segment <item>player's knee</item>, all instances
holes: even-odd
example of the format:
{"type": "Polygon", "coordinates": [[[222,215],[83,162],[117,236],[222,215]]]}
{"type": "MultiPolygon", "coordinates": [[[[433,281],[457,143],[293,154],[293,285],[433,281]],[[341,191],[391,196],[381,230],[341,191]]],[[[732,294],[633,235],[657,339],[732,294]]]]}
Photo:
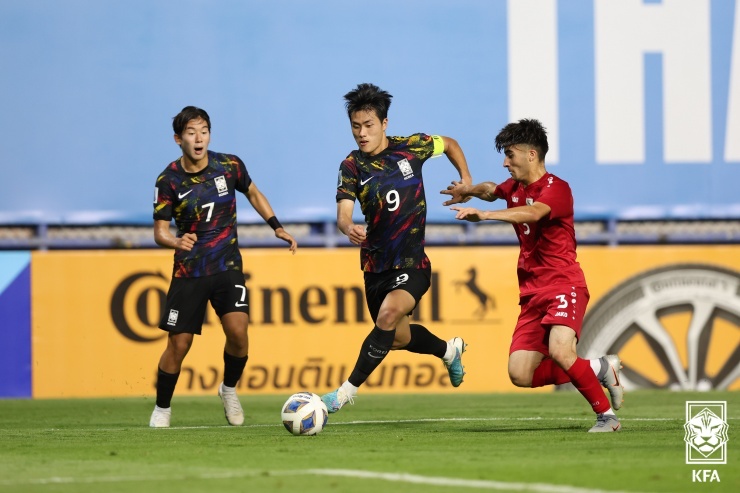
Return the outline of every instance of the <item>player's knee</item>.
{"type": "Polygon", "coordinates": [[[551,348],[550,352],[550,356],[555,362],[559,366],[564,369],[570,368],[577,358],[577,354],[573,352],[570,348],[551,348]]]}
{"type": "Polygon", "coordinates": [[[179,337],[177,338],[170,338],[168,348],[175,359],[181,362],[187,354],[189,350],[192,345],[193,338],[179,337]]]}
{"type": "Polygon", "coordinates": [[[398,323],[402,318],[405,314],[400,310],[394,307],[390,307],[382,310],[379,314],[375,325],[384,330],[389,330],[395,328],[398,323]]]}
{"type": "Polygon", "coordinates": [[[532,381],[532,375],[524,372],[520,370],[509,368],[509,377],[512,384],[518,387],[528,388],[531,387],[532,381]]]}
{"type": "Polygon", "coordinates": [[[248,335],[246,330],[242,330],[238,331],[225,331],[227,345],[237,353],[234,354],[241,354],[247,350],[248,346],[248,335]]]}

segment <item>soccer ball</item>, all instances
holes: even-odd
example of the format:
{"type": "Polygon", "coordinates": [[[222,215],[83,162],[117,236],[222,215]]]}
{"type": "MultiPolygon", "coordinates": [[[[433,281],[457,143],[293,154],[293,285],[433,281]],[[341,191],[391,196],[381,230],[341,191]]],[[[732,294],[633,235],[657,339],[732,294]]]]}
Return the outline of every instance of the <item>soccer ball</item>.
{"type": "Polygon", "coordinates": [[[290,396],[282,407],[281,417],[283,424],[288,431],[294,435],[316,435],[322,431],[328,420],[328,412],[326,406],[318,395],[310,392],[300,392],[290,396]]]}

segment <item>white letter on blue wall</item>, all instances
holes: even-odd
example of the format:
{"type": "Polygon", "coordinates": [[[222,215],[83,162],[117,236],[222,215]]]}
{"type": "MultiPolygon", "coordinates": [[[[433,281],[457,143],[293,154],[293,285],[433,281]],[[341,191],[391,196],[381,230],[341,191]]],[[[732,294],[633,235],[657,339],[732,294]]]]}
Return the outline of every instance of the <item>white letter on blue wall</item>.
{"type": "Polygon", "coordinates": [[[645,98],[644,55],[649,52],[662,54],[663,140],[664,157],[667,163],[710,163],[712,158],[712,145],[710,37],[710,0],[664,0],[660,3],[647,4],[640,0],[595,0],[595,28],[596,160],[602,164],[625,163],[641,164],[645,159],[645,98]]]}
{"type": "Polygon", "coordinates": [[[735,4],[735,13],[733,37],[729,92],[727,115],[727,125],[725,143],[725,161],[730,162],[740,162],[740,5],[735,4]]]}
{"type": "Polygon", "coordinates": [[[557,5],[556,0],[509,0],[507,4],[508,20],[508,74],[509,96],[509,117],[512,122],[522,118],[537,118],[547,128],[549,149],[547,156],[547,164],[556,164],[559,160],[559,145],[558,70],[557,5]]]}

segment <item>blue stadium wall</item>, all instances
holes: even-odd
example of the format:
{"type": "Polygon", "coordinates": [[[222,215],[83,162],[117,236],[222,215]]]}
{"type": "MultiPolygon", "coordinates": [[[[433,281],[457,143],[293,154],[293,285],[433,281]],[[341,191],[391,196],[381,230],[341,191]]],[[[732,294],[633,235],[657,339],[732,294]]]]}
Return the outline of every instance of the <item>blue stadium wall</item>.
{"type": "Polygon", "coordinates": [[[26,398],[32,396],[31,365],[31,303],[30,299],[31,255],[27,252],[0,252],[0,341],[0,376],[0,398],[26,398]]]}
{"type": "MultiPolygon", "coordinates": [[[[154,181],[159,172],[180,153],[172,137],[171,118],[186,104],[207,108],[213,123],[211,149],[240,155],[282,220],[323,221],[333,218],[338,163],[355,147],[341,96],[360,82],[375,82],[395,96],[389,115],[388,134],[432,133],[456,137],[465,151],[475,181],[508,179],[493,145],[494,135],[509,121],[525,117],[541,119],[550,132],[549,170],[567,180],[574,190],[577,218],[740,218],[740,60],[740,14],[735,0],[377,0],[369,14],[366,4],[344,0],[219,0],[110,0],[28,0],[0,2],[0,93],[5,95],[0,132],[5,138],[0,167],[23,166],[16,186],[6,187],[0,195],[0,223],[60,223],[150,222],[154,181]]],[[[444,158],[425,165],[430,221],[454,221],[437,193],[457,175],[444,158]]],[[[258,220],[242,197],[240,221],[258,220]]]]}

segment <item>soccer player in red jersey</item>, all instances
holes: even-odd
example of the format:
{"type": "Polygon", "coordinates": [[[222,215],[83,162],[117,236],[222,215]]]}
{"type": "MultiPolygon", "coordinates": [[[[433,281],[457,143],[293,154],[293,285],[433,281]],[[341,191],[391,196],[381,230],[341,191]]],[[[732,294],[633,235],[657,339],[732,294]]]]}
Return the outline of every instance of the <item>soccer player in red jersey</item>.
{"type": "Polygon", "coordinates": [[[159,327],[168,332],[167,345],[159,361],[156,388],[156,405],[150,419],[150,427],[169,427],[171,418],[170,404],[183,362],[193,342],[194,334],[200,334],[209,300],[220,319],[226,339],[223,356],[224,376],[218,391],[228,423],[237,426],[244,422],[244,414],[235,389],[248,360],[248,334],[249,310],[241,257],[238,245],[236,222],[236,191],[244,194],[257,213],[273,228],[276,237],[289,244],[289,251],[295,254],[297,243],[278,221],[267,199],[252,180],[242,160],[238,156],[209,151],[211,123],[208,114],[200,108],[187,106],[173,120],[174,139],[183,155],[168,165],[157,178],[154,202],[154,239],[159,246],[175,249],[173,275],[159,327]],[[171,234],[170,225],[173,218],[177,227],[177,235],[171,234]]]}
{"type": "Polygon", "coordinates": [[[614,412],[622,406],[623,394],[620,378],[621,361],[617,355],[609,355],[593,360],[578,358],[576,347],[589,297],[585,276],[576,258],[573,199],[569,184],[545,169],[545,156],[548,150],[546,131],[538,120],[524,119],[505,126],[495,138],[496,150],[505,154],[503,165],[512,177],[502,183],[484,182],[473,186],[455,181],[440,193],[452,196],[444,205],[457,204],[473,196],[490,202],[500,198],[506,201],[507,209],[484,211],[469,207],[453,206],[457,219],[470,221],[495,220],[512,223],[520,244],[520,253],[517,267],[521,310],[510,347],[508,370],[512,384],[521,387],[537,387],[571,382],[587,400],[597,415],[597,421],[589,432],[610,432],[620,430],[621,425],[614,412]],[[605,397],[601,385],[609,390],[611,407],[605,397]]]}
{"type": "Polygon", "coordinates": [[[462,183],[471,185],[472,181],[464,154],[458,143],[450,137],[417,133],[407,137],[386,136],[388,110],[392,96],[375,85],[364,83],[345,95],[346,107],[357,149],[353,151],[341,162],[336,196],[338,229],[355,245],[360,246],[360,262],[364,275],[366,298],[370,314],[375,325],[361,346],[358,358],[350,376],[337,390],[321,396],[329,412],[336,412],[353,399],[360,387],[391,350],[400,349],[420,354],[433,355],[443,360],[454,388],[463,382],[464,370],[461,359],[465,346],[463,339],[456,337],[446,342],[421,325],[409,323],[409,315],[429,288],[431,281],[431,263],[424,250],[427,205],[422,174],[423,165],[431,158],[444,154],[456,169],[462,183]],[[355,224],[352,215],[357,200],[365,217],[365,224],[355,224]]]}

